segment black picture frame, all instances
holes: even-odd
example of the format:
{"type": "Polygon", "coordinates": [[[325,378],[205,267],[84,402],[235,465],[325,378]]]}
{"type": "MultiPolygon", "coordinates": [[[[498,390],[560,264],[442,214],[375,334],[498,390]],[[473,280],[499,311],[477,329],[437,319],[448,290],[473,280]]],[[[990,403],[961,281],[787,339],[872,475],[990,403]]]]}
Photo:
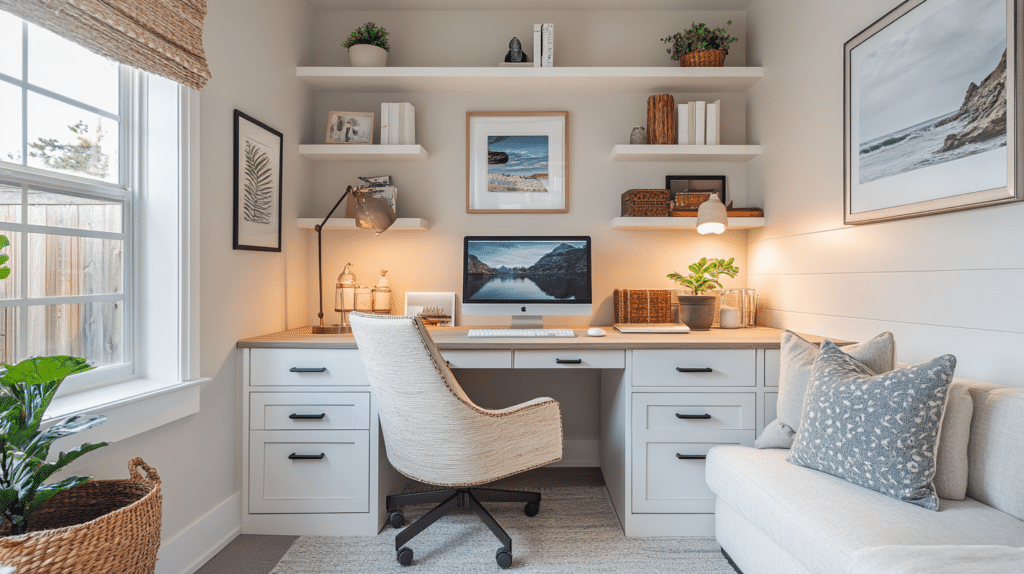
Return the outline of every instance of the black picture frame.
{"type": "Polygon", "coordinates": [[[264,123],[236,109],[234,113],[234,129],[233,164],[234,168],[233,213],[233,249],[246,250],[273,252],[281,252],[281,238],[283,186],[283,134],[264,123]]]}
{"type": "Polygon", "coordinates": [[[726,205],[726,176],[722,175],[707,176],[683,175],[667,175],[665,179],[665,186],[669,191],[672,210],[696,210],[700,203],[705,201],[711,191],[717,192],[722,203],[726,205]],[[678,206],[676,199],[679,194],[693,196],[693,205],[686,207],[678,206]],[[689,182],[701,182],[694,185],[689,182]]]}

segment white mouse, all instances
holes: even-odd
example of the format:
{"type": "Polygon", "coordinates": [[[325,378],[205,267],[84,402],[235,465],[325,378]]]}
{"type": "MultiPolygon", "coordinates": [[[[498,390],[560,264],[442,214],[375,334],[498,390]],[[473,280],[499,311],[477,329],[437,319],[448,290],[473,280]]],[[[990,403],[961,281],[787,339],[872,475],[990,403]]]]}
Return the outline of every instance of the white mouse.
{"type": "Polygon", "coordinates": [[[587,335],[593,337],[601,337],[606,335],[606,331],[600,328],[594,327],[587,330],[587,335]]]}

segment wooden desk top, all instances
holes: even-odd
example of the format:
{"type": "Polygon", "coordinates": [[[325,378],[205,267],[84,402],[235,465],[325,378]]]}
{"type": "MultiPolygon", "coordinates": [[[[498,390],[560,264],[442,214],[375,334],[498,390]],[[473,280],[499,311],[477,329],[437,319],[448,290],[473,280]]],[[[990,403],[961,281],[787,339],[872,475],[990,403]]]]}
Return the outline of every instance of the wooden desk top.
{"type": "MultiPolygon", "coordinates": [[[[440,350],[503,350],[507,349],[528,350],[566,349],[593,350],[649,349],[779,349],[781,330],[767,327],[760,327],[737,329],[713,329],[709,331],[695,331],[685,334],[623,334],[608,326],[601,327],[606,331],[605,337],[591,337],[586,335],[586,328],[574,328],[578,336],[570,338],[468,338],[466,332],[471,328],[486,328],[481,326],[459,326],[455,327],[429,327],[429,332],[440,350]]],[[[312,334],[309,326],[296,329],[242,340],[237,343],[237,348],[264,348],[355,349],[356,345],[352,335],[326,335],[312,334]]],[[[802,335],[812,342],[821,342],[822,337],[802,335]]],[[[845,341],[836,341],[839,345],[845,341]]]]}

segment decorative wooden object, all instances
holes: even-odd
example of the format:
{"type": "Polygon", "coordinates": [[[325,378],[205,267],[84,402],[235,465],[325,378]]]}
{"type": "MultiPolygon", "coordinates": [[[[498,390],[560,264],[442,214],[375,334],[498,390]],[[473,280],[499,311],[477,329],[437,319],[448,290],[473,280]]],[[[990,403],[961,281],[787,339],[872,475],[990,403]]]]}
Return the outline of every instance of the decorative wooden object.
{"type": "Polygon", "coordinates": [[[673,290],[646,290],[614,289],[613,294],[613,300],[616,323],[672,323],[672,302],[673,290]]]}
{"type": "Polygon", "coordinates": [[[631,189],[623,193],[621,197],[621,215],[635,217],[669,217],[669,189],[631,189]]]}
{"type": "Polygon", "coordinates": [[[652,145],[675,145],[677,141],[677,134],[676,107],[673,96],[669,94],[659,94],[650,96],[647,103],[647,123],[648,143],[652,145]]]}

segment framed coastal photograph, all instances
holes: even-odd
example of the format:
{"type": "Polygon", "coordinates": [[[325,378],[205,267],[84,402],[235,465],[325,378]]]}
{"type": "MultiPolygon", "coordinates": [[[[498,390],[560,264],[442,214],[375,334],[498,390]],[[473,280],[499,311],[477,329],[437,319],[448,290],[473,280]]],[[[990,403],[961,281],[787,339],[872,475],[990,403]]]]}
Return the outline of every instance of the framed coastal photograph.
{"type": "Polygon", "coordinates": [[[568,213],[568,112],[562,111],[545,112],[467,112],[467,213],[568,213]]]}
{"type": "Polygon", "coordinates": [[[845,224],[856,224],[914,217],[1021,200],[1019,163],[1015,159],[1021,136],[1018,117],[1021,71],[1018,59],[1016,22],[1022,0],[908,0],[845,43],[845,124],[844,128],[845,224]]]}
{"type": "Polygon", "coordinates": [[[330,111],[326,139],[327,144],[372,144],[375,114],[371,112],[346,112],[330,111]]]}
{"type": "Polygon", "coordinates": [[[709,198],[712,193],[717,194],[722,203],[726,205],[726,176],[701,176],[667,175],[665,188],[669,190],[672,203],[672,210],[679,211],[697,210],[701,204],[709,198]]]}
{"type": "Polygon", "coordinates": [[[282,190],[283,136],[280,132],[236,109],[234,113],[234,172],[233,249],[281,252],[281,212],[282,190]]]}
{"type": "Polygon", "coordinates": [[[404,315],[409,316],[420,316],[426,326],[455,326],[456,293],[452,292],[406,292],[404,315]]]}

